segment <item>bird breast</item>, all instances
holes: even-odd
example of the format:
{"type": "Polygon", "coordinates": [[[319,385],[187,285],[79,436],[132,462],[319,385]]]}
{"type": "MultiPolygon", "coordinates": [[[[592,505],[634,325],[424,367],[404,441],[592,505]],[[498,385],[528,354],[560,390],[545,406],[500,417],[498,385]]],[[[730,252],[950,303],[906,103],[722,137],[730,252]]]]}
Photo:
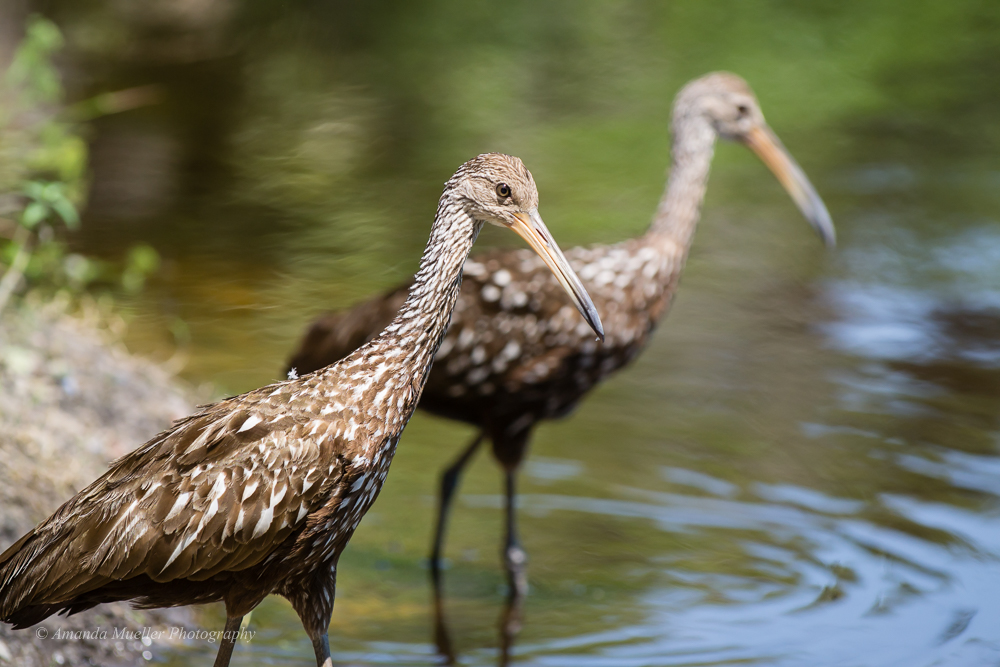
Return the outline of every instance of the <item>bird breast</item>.
{"type": "MultiPolygon", "coordinates": [[[[337,489],[322,508],[309,518],[307,526],[298,540],[294,551],[308,553],[310,562],[323,561],[335,562],[365,515],[377,498],[386,478],[398,441],[398,437],[383,440],[369,455],[359,454],[345,464],[341,477],[337,482],[337,489]]],[[[299,558],[291,557],[290,562],[300,562],[299,558]]]]}

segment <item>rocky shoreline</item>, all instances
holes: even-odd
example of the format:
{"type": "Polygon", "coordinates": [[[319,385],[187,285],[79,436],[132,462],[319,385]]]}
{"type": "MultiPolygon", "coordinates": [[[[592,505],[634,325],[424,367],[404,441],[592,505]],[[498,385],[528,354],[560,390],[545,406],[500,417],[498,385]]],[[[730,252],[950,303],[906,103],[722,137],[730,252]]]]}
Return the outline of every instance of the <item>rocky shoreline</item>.
{"type": "MultiPolygon", "coordinates": [[[[193,409],[195,393],[154,363],[130,355],[95,308],[80,308],[81,314],[68,315],[65,303],[33,303],[31,299],[19,305],[10,305],[0,316],[0,552],[6,548],[75,493],[106,471],[108,462],[123,455],[193,409]]],[[[131,665],[147,663],[164,646],[179,643],[172,629],[197,629],[189,609],[137,611],[122,603],[106,605],[69,617],[52,617],[31,629],[15,631],[0,623],[0,663],[30,666],[57,665],[131,665]]]]}

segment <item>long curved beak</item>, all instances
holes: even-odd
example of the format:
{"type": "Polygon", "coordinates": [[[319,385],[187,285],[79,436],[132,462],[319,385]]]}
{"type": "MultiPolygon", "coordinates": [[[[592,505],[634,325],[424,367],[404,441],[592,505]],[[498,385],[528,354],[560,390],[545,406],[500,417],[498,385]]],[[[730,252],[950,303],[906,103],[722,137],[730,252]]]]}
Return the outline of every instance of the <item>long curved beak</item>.
{"type": "Polygon", "coordinates": [[[604,341],[605,336],[602,323],[591,298],[543,222],[536,209],[526,212],[519,212],[514,215],[516,221],[510,228],[527,241],[532,248],[544,261],[570,296],[581,314],[600,339],[604,341]]]}
{"type": "Polygon", "coordinates": [[[754,127],[744,141],[770,169],[793,199],[800,210],[828,247],[833,247],[836,243],[836,232],[827,208],[800,167],[784,147],[779,139],[767,125],[754,127]]]}

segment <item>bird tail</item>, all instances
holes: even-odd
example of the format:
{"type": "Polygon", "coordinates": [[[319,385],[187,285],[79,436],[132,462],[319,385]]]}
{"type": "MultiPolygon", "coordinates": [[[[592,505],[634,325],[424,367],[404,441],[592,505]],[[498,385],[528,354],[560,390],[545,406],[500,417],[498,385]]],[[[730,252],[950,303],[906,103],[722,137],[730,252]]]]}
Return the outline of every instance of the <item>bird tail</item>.
{"type": "MultiPolygon", "coordinates": [[[[0,620],[12,624],[14,630],[29,627],[57,613],[68,616],[91,608],[99,604],[136,598],[136,588],[150,594],[157,590],[157,584],[146,577],[142,585],[129,587],[125,582],[118,582],[87,573],[79,573],[75,576],[65,570],[67,548],[64,543],[45,530],[43,524],[26,535],[0,555],[0,620]]],[[[169,606],[162,603],[153,606],[169,606]]]]}
{"type": "Polygon", "coordinates": [[[46,556],[44,546],[40,545],[36,530],[31,530],[0,555],[0,620],[13,624],[15,630],[36,624],[66,606],[58,604],[31,604],[37,583],[44,578],[44,573],[52,564],[46,556]]]}

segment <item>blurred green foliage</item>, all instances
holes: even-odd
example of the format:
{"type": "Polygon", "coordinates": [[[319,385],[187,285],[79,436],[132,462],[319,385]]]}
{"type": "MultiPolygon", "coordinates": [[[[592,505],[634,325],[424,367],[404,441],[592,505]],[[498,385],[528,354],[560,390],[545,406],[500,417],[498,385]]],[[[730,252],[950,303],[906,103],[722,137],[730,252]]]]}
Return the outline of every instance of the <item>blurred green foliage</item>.
{"type": "Polygon", "coordinates": [[[63,36],[55,24],[41,16],[32,16],[27,23],[25,35],[7,71],[0,80],[0,260],[4,266],[0,286],[0,310],[25,277],[29,286],[78,292],[98,281],[118,285],[128,293],[140,292],[148,276],[159,267],[159,255],[148,245],[135,246],[129,253],[121,271],[109,263],[69,252],[57,231],[60,226],[73,231],[80,225],[79,209],[83,204],[87,189],[87,147],[81,126],[69,120],[64,112],[64,91],[53,58],[63,45],[63,36]]]}
{"type": "Polygon", "coordinates": [[[25,36],[0,84],[0,125],[4,138],[0,145],[0,196],[3,202],[0,214],[7,215],[20,210],[29,217],[24,222],[30,228],[51,220],[50,212],[55,211],[70,225],[76,222],[75,206],[81,202],[85,189],[87,147],[77,128],[56,117],[62,101],[63,92],[58,73],[51,60],[64,41],[56,25],[46,19],[34,15],[29,21],[25,36]],[[43,215],[39,207],[48,209],[43,215]]]}
{"type": "Polygon", "coordinates": [[[130,249],[126,261],[125,267],[121,276],[121,285],[128,293],[135,294],[142,290],[148,277],[157,271],[160,265],[160,257],[154,248],[145,244],[140,244],[130,249]]]}

